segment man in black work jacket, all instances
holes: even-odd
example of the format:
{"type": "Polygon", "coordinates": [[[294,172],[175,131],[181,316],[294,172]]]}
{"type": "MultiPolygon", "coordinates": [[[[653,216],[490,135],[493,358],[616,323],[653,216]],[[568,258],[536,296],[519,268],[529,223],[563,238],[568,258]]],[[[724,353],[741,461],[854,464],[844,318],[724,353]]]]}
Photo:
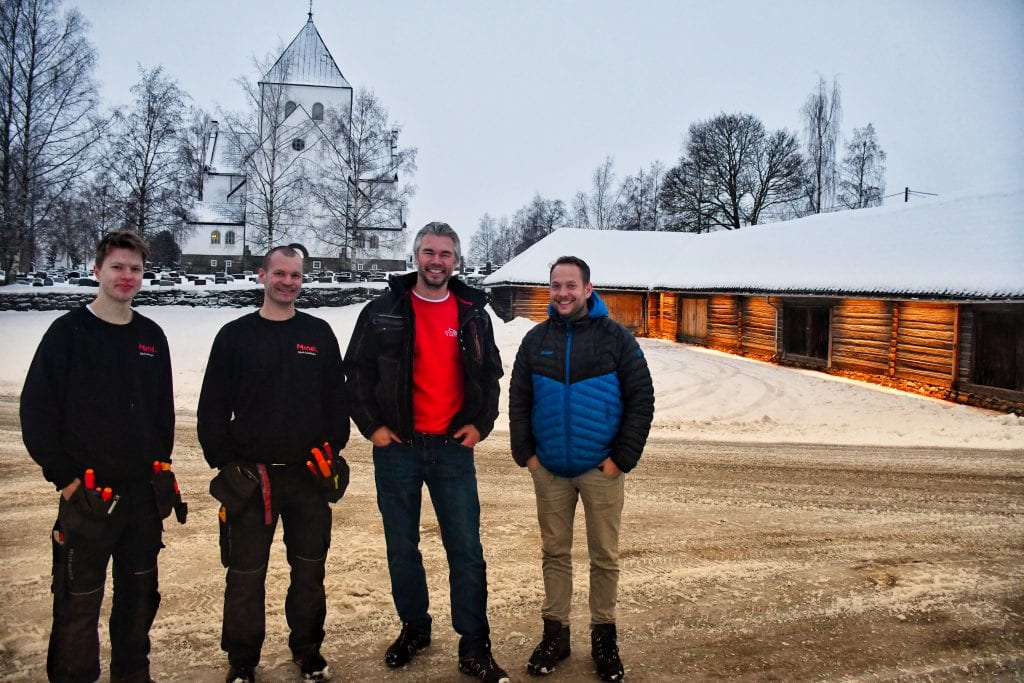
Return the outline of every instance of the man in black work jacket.
{"type": "Polygon", "coordinates": [[[480,516],[473,447],[491,432],[498,412],[499,379],[503,371],[486,305],[486,295],[451,277],[461,258],[458,234],[446,223],[431,222],[421,229],[414,240],[413,255],[418,272],[390,279],[391,290],[370,303],[361,311],[346,354],[346,374],[353,398],[353,419],[362,434],[372,441],[377,500],[383,521],[394,604],[403,623],[401,633],[384,655],[387,666],[402,667],[431,642],[431,620],[425,572],[419,548],[419,527],[423,484],[428,487],[448,559],[451,590],[452,625],[459,635],[459,670],[489,683],[498,683],[509,678],[492,657],[487,610],[486,568],[479,534],[480,516]]]}
{"type": "Polygon", "coordinates": [[[197,413],[199,439],[208,463],[221,471],[211,484],[211,491],[221,502],[221,559],[227,570],[221,647],[228,654],[229,670],[226,681],[253,682],[265,635],[265,582],[271,544],[278,517],[282,520],[291,578],[285,605],[291,653],[305,680],[326,680],[330,673],[320,651],[326,614],[325,564],[331,536],[332,515],[329,503],[341,498],[349,471],[340,453],[349,436],[349,423],[340,350],[336,337],[327,323],[294,308],[301,289],[303,259],[300,253],[287,246],[270,249],[258,273],[265,290],[262,308],[225,325],[215,338],[206,370],[197,413]]]}
{"type": "Polygon", "coordinates": [[[58,318],[43,336],[27,375],[21,398],[22,434],[28,452],[42,468],[44,477],[61,492],[57,520],[53,529],[53,619],[46,667],[49,681],[96,681],[100,675],[98,624],[109,559],[113,558],[114,593],[109,626],[111,648],[110,681],[149,682],[150,629],[159,605],[157,557],[162,544],[162,524],[152,480],[154,461],[170,462],[175,429],[170,358],[165,335],[157,324],[130,308],[132,300],[140,288],[148,248],[134,232],[108,233],[97,245],[94,273],[100,285],[95,300],[58,318]]]}

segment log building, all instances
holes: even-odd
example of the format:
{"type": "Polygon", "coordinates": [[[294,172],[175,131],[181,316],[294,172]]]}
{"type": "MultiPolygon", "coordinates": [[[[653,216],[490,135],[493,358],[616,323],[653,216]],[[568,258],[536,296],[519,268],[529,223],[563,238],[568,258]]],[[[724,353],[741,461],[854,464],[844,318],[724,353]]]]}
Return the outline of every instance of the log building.
{"type": "Polygon", "coordinates": [[[547,284],[549,266],[559,255],[576,254],[591,265],[594,285],[608,304],[612,316],[639,335],[698,345],[776,363],[817,369],[958,402],[1024,414],[1024,222],[1019,217],[1024,191],[1009,191],[821,215],[707,235],[558,229],[487,278],[494,307],[501,317],[545,318],[548,301],[547,284]]]}

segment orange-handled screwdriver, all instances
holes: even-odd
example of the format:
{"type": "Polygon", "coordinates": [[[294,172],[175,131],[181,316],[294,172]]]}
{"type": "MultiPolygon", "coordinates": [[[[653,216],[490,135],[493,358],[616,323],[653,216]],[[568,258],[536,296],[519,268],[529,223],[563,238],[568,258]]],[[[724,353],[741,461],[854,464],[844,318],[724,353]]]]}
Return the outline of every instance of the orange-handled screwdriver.
{"type": "Polygon", "coordinates": [[[322,451],[318,448],[313,447],[312,452],[316,459],[317,466],[318,466],[323,477],[331,477],[331,469],[329,461],[326,460],[322,451]]]}

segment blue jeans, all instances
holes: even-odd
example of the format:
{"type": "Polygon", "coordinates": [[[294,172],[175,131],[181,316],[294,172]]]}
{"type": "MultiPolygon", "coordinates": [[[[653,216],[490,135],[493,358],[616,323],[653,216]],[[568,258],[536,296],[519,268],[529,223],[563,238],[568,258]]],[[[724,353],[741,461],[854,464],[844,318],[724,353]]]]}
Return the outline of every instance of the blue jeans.
{"type": "Polygon", "coordinates": [[[472,449],[443,436],[416,436],[412,442],[373,448],[378,507],[382,514],[393,599],[401,621],[430,633],[429,598],[425,572],[419,547],[419,531],[423,483],[427,485],[438,522],[448,562],[453,627],[460,636],[459,655],[465,657],[486,646],[488,637],[486,569],[479,532],[480,510],[472,449]]]}

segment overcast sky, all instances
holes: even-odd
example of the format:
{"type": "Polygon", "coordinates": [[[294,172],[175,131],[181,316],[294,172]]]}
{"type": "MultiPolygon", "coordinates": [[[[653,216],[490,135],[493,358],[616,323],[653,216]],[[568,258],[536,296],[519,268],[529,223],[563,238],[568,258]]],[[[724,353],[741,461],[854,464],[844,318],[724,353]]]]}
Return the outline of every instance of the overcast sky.
{"type": "MultiPolygon", "coordinates": [[[[403,129],[402,143],[420,149],[409,223],[414,229],[431,220],[446,220],[467,238],[484,212],[507,217],[537,194],[570,202],[576,191],[589,190],[593,169],[611,154],[619,179],[657,161],[673,166],[689,125],[722,112],[754,113],[769,128],[801,129],[799,110],[820,77],[838,78],[842,91],[843,137],[871,122],[888,157],[887,194],[911,189],[947,195],[1024,180],[1024,2],[1013,0],[703,1],[663,0],[470,0],[313,1],[313,20],[345,77],[355,86],[373,89],[403,129]]],[[[103,99],[111,105],[130,102],[129,88],[138,79],[137,66],[161,66],[208,112],[245,107],[237,77],[255,75],[252,60],[285,47],[308,19],[309,0],[65,0],[66,6],[77,6],[91,23],[103,99]]]]}

